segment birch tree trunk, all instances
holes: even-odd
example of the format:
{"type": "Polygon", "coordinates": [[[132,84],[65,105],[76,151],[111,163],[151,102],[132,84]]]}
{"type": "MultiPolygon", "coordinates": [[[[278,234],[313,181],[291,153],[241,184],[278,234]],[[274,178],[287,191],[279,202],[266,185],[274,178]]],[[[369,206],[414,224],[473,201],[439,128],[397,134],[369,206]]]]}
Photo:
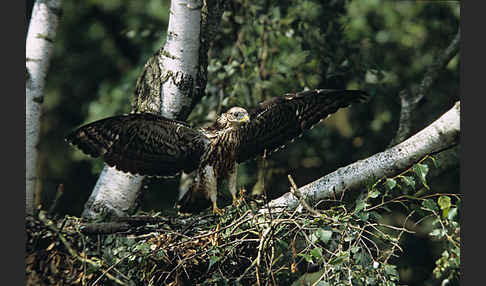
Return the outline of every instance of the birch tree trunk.
{"type": "Polygon", "coordinates": [[[41,107],[43,100],[43,95],[46,78],[60,14],[61,0],[37,0],[34,5],[26,40],[26,213],[33,215],[35,208],[34,201],[34,195],[37,182],[38,181],[37,174],[38,149],[40,129],[41,107]]]}
{"type": "MultiPolygon", "coordinates": [[[[204,6],[200,0],[172,0],[166,42],[162,49],[148,60],[141,75],[138,79],[132,104],[132,112],[149,112],[159,114],[165,117],[180,120],[185,120],[196,103],[202,97],[207,81],[207,53],[211,36],[217,29],[222,13],[222,1],[207,1],[204,6]]],[[[143,190],[142,186],[144,177],[139,175],[133,175],[121,172],[112,167],[105,166],[86,205],[82,217],[93,219],[102,214],[108,214],[116,216],[123,216],[133,213],[137,206],[137,200],[143,190]]]]}

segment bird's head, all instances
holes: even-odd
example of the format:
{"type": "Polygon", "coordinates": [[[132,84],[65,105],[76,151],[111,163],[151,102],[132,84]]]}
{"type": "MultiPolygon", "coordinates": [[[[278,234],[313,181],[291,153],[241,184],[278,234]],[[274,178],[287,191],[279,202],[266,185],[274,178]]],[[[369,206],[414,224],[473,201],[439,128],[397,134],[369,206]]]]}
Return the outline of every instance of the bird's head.
{"type": "Polygon", "coordinates": [[[233,107],[223,114],[218,118],[218,123],[223,126],[232,127],[237,127],[249,121],[250,119],[248,112],[243,108],[239,107],[233,107]]]}

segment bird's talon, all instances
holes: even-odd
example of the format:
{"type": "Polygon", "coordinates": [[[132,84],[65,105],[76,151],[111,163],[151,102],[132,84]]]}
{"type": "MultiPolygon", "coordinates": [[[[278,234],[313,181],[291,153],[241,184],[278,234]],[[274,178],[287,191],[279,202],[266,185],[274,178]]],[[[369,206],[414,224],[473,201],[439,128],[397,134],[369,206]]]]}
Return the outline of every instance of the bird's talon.
{"type": "Polygon", "coordinates": [[[218,214],[216,215],[222,216],[224,212],[224,211],[216,206],[213,206],[213,214],[218,214]]]}
{"type": "Polygon", "coordinates": [[[241,189],[240,191],[239,198],[236,194],[232,194],[233,200],[233,206],[237,207],[240,206],[245,199],[244,198],[246,191],[245,189],[241,189]]]}

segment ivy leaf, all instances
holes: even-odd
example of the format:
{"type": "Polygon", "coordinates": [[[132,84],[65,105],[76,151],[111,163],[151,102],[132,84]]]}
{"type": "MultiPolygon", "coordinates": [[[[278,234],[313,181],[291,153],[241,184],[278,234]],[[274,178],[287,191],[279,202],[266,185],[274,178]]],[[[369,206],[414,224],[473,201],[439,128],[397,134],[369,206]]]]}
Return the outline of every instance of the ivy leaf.
{"type": "Polygon", "coordinates": [[[369,218],[369,213],[367,212],[361,212],[356,215],[363,221],[367,221],[369,218]]]}
{"type": "Polygon", "coordinates": [[[384,266],[384,270],[386,274],[391,275],[398,276],[398,271],[396,270],[396,266],[394,265],[390,265],[388,264],[384,266]]]}
{"type": "Polygon", "coordinates": [[[332,258],[333,259],[329,260],[329,264],[333,265],[337,265],[342,263],[346,261],[348,257],[349,254],[346,252],[347,253],[342,253],[342,254],[332,258]]]}
{"type": "Polygon", "coordinates": [[[432,236],[441,237],[443,235],[443,231],[440,229],[435,229],[431,231],[430,234],[432,236]]]}
{"type": "Polygon", "coordinates": [[[451,201],[450,197],[446,196],[440,196],[438,200],[438,205],[439,205],[441,210],[447,209],[451,207],[451,201]]]}
{"type": "Polygon", "coordinates": [[[442,217],[444,218],[448,217],[449,210],[451,206],[451,201],[450,197],[446,196],[440,196],[438,200],[438,204],[440,208],[442,211],[442,217]]]}
{"type": "Polygon", "coordinates": [[[439,210],[437,205],[434,200],[430,199],[427,199],[422,202],[422,207],[425,209],[433,211],[437,211],[439,210]]]}
{"type": "Polygon", "coordinates": [[[457,208],[451,208],[448,213],[447,217],[449,220],[453,220],[456,217],[457,213],[457,208]]]}
{"type": "Polygon", "coordinates": [[[136,245],[134,248],[134,250],[139,251],[144,255],[151,253],[151,250],[149,245],[145,243],[143,243],[136,245]]]}
{"type": "Polygon", "coordinates": [[[365,201],[363,200],[361,200],[357,202],[355,208],[354,213],[357,213],[361,211],[366,208],[367,205],[365,201]]]}
{"type": "Polygon", "coordinates": [[[373,190],[369,192],[369,197],[371,198],[375,198],[379,196],[380,194],[380,192],[378,190],[374,189],[373,190]]]}
{"type": "Polygon", "coordinates": [[[415,181],[413,177],[407,176],[402,176],[400,177],[405,184],[413,189],[415,189],[415,181]]]}
{"type": "Polygon", "coordinates": [[[301,253],[297,255],[300,256],[304,258],[306,262],[311,263],[313,263],[313,260],[311,255],[306,253],[301,253]]]}
{"type": "Polygon", "coordinates": [[[364,266],[366,265],[367,267],[371,261],[370,257],[366,254],[365,255],[364,251],[359,251],[361,252],[357,252],[354,256],[353,254],[354,261],[357,261],[355,262],[364,266]]]}
{"type": "Polygon", "coordinates": [[[426,180],[426,176],[429,170],[428,165],[418,163],[413,166],[414,173],[415,172],[424,186],[429,190],[430,190],[429,186],[427,184],[426,180]]]}
{"type": "Polygon", "coordinates": [[[387,178],[385,182],[385,186],[386,186],[388,190],[392,190],[397,184],[395,180],[393,179],[387,178]]]}
{"type": "Polygon", "coordinates": [[[322,257],[322,249],[318,247],[315,248],[311,250],[310,254],[318,260],[322,257]]]}
{"type": "Polygon", "coordinates": [[[323,243],[327,244],[331,237],[333,232],[329,230],[326,230],[321,228],[317,231],[318,233],[319,238],[323,243]]]}

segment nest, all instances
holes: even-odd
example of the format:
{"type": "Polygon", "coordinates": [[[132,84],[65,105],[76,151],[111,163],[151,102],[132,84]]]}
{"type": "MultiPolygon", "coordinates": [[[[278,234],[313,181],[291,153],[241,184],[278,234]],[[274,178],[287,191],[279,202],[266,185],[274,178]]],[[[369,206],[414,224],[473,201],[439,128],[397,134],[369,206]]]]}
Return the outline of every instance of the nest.
{"type": "Polygon", "coordinates": [[[377,223],[347,210],[342,204],[324,211],[288,210],[273,211],[254,204],[243,203],[239,208],[226,208],[224,215],[220,216],[204,213],[192,216],[167,217],[156,213],[141,213],[136,216],[117,219],[109,222],[92,223],[68,216],[57,219],[48,218],[42,210],[36,217],[26,217],[27,246],[26,261],[27,285],[212,285],[224,282],[237,285],[289,285],[311,274],[315,276],[314,281],[358,281],[364,277],[372,277],[380,281],[397,281],[398,275],[392,265],[387,264],[388,259],[399,249],[397,242],[404,228],[391,228],[385,233],[377,223]]]}

